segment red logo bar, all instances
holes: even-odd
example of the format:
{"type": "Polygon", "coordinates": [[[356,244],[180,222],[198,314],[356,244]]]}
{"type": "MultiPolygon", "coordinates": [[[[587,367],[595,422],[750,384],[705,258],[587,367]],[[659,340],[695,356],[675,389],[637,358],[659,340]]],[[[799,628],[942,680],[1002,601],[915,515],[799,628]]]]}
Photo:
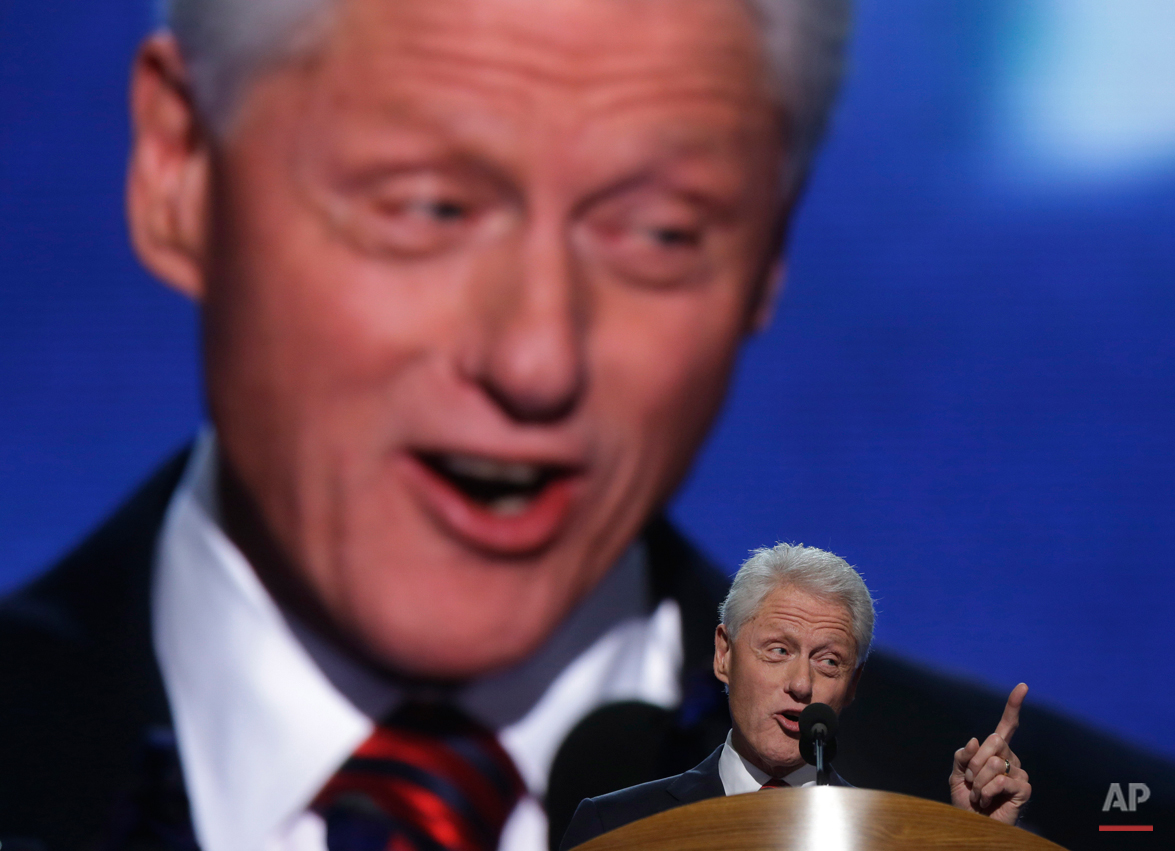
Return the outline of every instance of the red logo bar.
{"type": "Polygon", "coordinates": [[[1106,831],[1119,832],[1128,831],[1133,832],[1142,831],[1153,832],[1153,825],[1099,825],[1099,831],[1106,831]]]}

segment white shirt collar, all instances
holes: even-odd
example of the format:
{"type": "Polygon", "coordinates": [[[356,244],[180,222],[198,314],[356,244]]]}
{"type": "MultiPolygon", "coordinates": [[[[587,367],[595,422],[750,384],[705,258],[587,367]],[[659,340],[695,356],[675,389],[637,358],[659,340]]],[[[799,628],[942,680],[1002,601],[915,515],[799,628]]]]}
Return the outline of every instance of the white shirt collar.
{"type": "MultiPolygon", "coordinates": [[[[771,777],[739,754],[732,744],[732,730],[728,735],[719,759],[719,773],[726,796],[758,791],[771,777]]],[[[815,786],[817,777],[816,767],[806,764],[791,772],[784,777],[789,786],[796,787],[815,786]]]]}
{"type": "MultiPolygon", "coordinates": [[[[372,722],[356,702],[344,697],[316,663],[241,554],[215,522],[215,442],[206,432],[197,444],[183,482],[169,508],[160,542],[153,596],[153,635],[171,707],[198,839],[206,849],[257,848],[293,814],[307,806],[344,757],[369,735],[372,722]]],[[[335,663],[365,687],[370,709],[390,708],[396,696],[337,653],[335,663]]]]}
{"type": "MultiPolygon", "coordinates": [[[[171,707],[197,836],[204,851],[304,846],[274,839],[290,832],[325,781],[402,697],[401,689],[338,651],[283,612],[269,595],[242,554],[220,528],[216,494],[216,439],[210,428],[201,435],[167,513],[157,550],[153,597],[153,641],[171,707]]],[[[453,699],[494,729],[519,769],[534,800],[514,811],[500,846],[538,851],[546,845],[546,819],[536,801],[541,800],[557,748],[575,724],[596,707],[609,701],[635,699],[670,708],[680,703],[681,637],[680,611],[674,601],[664,600],[651,615],[645,611],[644,550],[635,545],[536,654],[516,668],[464,687],[453,699]]]]}

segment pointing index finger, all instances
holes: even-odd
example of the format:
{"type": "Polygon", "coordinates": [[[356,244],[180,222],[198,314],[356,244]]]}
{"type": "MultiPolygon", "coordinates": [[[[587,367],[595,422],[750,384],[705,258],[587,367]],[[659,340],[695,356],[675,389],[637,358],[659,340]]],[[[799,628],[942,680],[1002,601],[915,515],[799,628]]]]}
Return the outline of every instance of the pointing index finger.
{"type": "Polygon", "coordinates": [[[1019,683],[1010,694],[1002,716],[995,733],[1003,738],[1009,744],[1019,725],[1019,715],[1021,707],[1028,692],[1028,686],[1024,683],[1019,683]]]}

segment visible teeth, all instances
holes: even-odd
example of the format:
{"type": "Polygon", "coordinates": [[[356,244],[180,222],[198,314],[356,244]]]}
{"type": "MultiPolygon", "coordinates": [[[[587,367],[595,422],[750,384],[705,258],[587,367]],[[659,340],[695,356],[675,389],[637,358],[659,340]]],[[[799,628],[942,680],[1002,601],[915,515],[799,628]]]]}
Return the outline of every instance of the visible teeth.
{"type": "Polygon", "coordinates": [[[449,454],[441,457],[440,462],[449,472],[455,475],[490,482],[502,482],[521,487],[532,487],[538,484],[543,474],[542,468],[537,465],[513,462],[502,462],[479,456],[449,454]]]}
{"type": "Polygon", "coordinates": [[[516,516],[522,514],[528,507],[530,500],[524,497],[516,496],[509,496],[500,498],[492,501],[488,505],[489,510],[493,513],[500,516],[516,516]]]}

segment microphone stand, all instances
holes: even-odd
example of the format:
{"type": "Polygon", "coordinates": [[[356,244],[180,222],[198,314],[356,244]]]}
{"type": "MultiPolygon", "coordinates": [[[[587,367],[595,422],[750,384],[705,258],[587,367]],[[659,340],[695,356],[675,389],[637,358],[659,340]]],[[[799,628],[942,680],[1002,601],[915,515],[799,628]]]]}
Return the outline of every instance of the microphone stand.
{"type": "Polygon", "coordinates": [[[817,772],[817,778],[816,782],[818,786],[826,786],[830,784],[830,777],[828,767],[825,762],[825,741],[827,734],[827,729],[822,723],[813,726],[813,742],[815,757],[815,765],[817,772]]]}

